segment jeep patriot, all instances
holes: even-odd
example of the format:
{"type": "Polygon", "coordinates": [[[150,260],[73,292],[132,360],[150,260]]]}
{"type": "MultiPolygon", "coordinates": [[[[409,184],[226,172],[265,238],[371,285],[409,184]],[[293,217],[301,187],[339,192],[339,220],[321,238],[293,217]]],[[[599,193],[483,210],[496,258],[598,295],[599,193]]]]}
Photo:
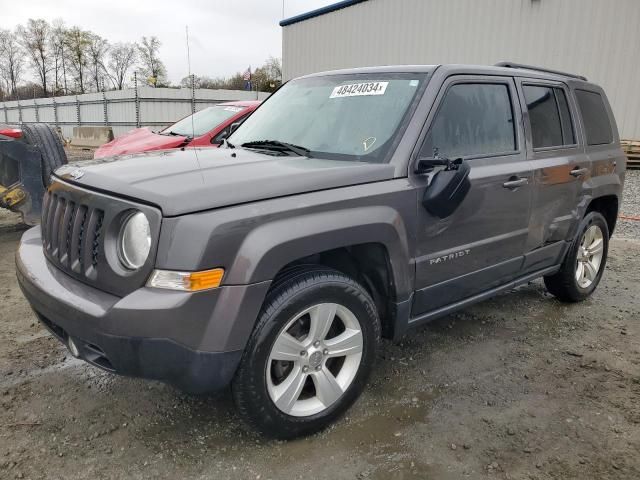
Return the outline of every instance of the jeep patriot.
{"type": "Polygon", "coordinates": [[[364,390],[381,337],[397,340],[424,323],[539,277],[558,300],[577,303],[592,294],[602,276],[621,197],[626,163],[612,112],[604,91],[581,76],[503,62],[497,66],[390,66],[319,73],[291,80],[270,97],[217,149],[160,151],[110,158],[57,169],[47,192],[40,225],[25,232],[16,256],[18,282],[39,319],[75,356],[109,372],[165,381],[194,394],[230,387],[241,416],[268,436],[290,438],[320,430],[341,415],[364,390]]]}

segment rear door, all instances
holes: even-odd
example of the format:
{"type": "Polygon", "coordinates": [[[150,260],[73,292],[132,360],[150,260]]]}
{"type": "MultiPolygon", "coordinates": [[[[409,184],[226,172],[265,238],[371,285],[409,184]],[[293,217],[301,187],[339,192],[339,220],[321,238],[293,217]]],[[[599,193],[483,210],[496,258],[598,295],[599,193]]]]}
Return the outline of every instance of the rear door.
{"type": "Polygon", "coordinates": [[[526,157],[521,126],[521,113],[514,81],[509,77],[455,75],[449,78],[441,88],[428,121],[429,125],[417,157],[433,157],[435,153],[453,159],[461,156],[470,166],[471,189],[463,202],[452,215],[443,219],[433,216],[422,206],[421,201],[434,173],[413,176],[418,186],[418,223],[416,265],[416,291],[412,314],[416,316],[501,285],[516,276],[521,267],[528,230],[531,193],[531,169],[526,157]]]}
{"type": "Polygon", "coordinates": [[[525,131],[527,140],[527,154],[533,166],[533,203],[531,215],[529,234],[526,247],[526,260],[523,268],[525,272],[532,272],[554,265],[558,262],[577,219],[580,201],[585,201],[583,193],[583,183],[589,176],[591,163],[584,153],[584,148],[580,140],[576,120],[576,105],[568,87],[564,83],[551,81],[518,79],[518,86],[521,102],[524,106],[525,131]]]}

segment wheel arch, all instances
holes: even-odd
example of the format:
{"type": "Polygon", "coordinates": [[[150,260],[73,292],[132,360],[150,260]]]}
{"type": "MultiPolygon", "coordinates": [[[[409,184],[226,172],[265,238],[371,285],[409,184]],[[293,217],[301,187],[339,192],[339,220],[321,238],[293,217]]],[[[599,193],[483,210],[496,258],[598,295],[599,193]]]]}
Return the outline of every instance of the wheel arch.
{"type": "Polygon", "coordinates": [[[304,263],[328,266],[349,275],[363,284],[375,300],[385,323],[393,318],[393,303],[407,299],[411,293],[414,275],[409,258],[408,235],[401,217],[393,208],[382,206],[369,207],[317,213],[263,224],[248,234],[240,247],[226,279],[227,284],[245,284],[277,279],[290,268],[304,263]]]}
{"type": "Polygon", "coordinates": [[[612,236],[616,225],[619,208],[619,200],[617,195],[613,194],[607,194],[592,199],[588,205],[586,210],[585,215],[593,211],[597,211],[603,215],[607,223],[610,238],[612,236]]]}
{"type": "Polygon", "coordinates": [[[397,298],[396,283],[394,278],[388,250],[384,244],[376,242],[370,242],[331,249],[295,260],[282,267],[276,276],[272,285],[275,287],[303,270],[317,266],[326,267],[336,270],[352,278],[363,286],[373,299],[380,317],[383,336],[389,338],[393,336],[396,313],[395,307],[397,298]]]}

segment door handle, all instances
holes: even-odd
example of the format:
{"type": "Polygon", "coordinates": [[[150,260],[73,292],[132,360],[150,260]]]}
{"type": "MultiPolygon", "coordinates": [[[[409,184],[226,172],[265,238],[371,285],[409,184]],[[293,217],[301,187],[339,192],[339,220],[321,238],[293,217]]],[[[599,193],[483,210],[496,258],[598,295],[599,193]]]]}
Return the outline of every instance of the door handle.
{"type": "Polygon", "coordinates": [[[516,178],[503,183],[503,187],[509,189],[513,190],[525,185],[528,184],[528,178],[516,178]]]}
{"type": "Polygon", "coordinates": [[[585,175],[587,172],[588,174],[589,169],[576,167],[570,173],[571,175],[575,177],[579,177],[585,175]]]}

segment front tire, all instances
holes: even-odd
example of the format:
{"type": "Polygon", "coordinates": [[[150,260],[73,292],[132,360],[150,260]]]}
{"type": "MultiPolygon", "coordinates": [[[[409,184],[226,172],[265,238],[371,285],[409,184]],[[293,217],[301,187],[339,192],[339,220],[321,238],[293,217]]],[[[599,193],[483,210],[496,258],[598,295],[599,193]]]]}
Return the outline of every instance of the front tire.
{"type": "Polygon", "coordinates": [[[587,214],[580,224],[576,236],[567,253],[560,270],[553,275],[543,277],[548,291],[562,301],[567,302],[579,302],[591,295],[599,283],[603,274],[607,258],[609,241],[609,234],[608,225],[603,215],[594,211],[587,214]]]}
{"type": "Polygon", "coordinates": [[[324,267],[310,267],[295,271],[277,284],[268,295],[233,382],[232,389],[236,405],[243,418],[266,435],[284,440],[313,433],[326,427],[346,411],[363,390],[375,360],[377,346],[380,336],[380,324],[373,300],[360,284],[340,272],[324,267]]]}

